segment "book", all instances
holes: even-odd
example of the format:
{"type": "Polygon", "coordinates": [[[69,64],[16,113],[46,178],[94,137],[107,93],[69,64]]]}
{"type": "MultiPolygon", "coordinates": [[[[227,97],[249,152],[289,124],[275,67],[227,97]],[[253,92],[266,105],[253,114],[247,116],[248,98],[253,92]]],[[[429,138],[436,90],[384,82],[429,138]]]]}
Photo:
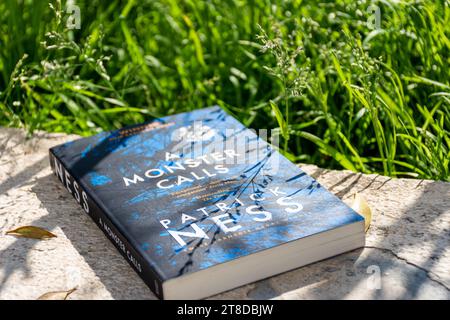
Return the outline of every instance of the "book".
{"type": "Polygon", "coordinates": [[[364,246],[365,239],[363,218],[285,157],[262,135],[250,130],[220,107],[216,106],[178,114],[68,142],[50,149],[50,162],[55,175],[111,241],[158,298],[165,299],[200,299],[364,246]]]}

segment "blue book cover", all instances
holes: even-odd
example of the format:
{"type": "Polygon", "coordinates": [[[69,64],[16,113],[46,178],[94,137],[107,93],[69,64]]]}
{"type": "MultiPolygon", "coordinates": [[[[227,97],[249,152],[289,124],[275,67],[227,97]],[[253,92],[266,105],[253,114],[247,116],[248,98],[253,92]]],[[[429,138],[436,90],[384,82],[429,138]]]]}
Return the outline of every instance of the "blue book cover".
{"type": "Polygon", "coordinates": [[[284,245],[351,225],[356,227],[332,238],[315,241],[316,246],[327,245],[352,242],[350,246],[324,250],[329,253],[305,260],[304,264],[363,245],[363,218],[282,155],[272,146],[219,107],[211,107],[158,119],[145,123],[72,141],[50,149],[50,162],[56,175],[81,206],[94,220],[159,298],[186,297],[184,288],[178,295],[166,292],[165,282],[172,281],[171,292],[176,286],[176,279],[182,279],[191,286],[195,283],[194,273],[205,274],[212,288],[216,278],[219,286],[215,289],[205,288],[204,293],[193,297],[201,297],[296,267],[291,261],[272,269],[262,267],[260,276],[249,276],[244,272],[237,281],[226,280],[229,284],[223,284],[214,270],[222,272],[228,278],[227,272],[239,272],[238,262],[226,267],[227,263],[243,261],[245,265],[251,266],[252,255],[257,254],[259,263],[277,256],[275,250],[284,245]],[[335,242],[358,235],[358,241],[335,242]]]}

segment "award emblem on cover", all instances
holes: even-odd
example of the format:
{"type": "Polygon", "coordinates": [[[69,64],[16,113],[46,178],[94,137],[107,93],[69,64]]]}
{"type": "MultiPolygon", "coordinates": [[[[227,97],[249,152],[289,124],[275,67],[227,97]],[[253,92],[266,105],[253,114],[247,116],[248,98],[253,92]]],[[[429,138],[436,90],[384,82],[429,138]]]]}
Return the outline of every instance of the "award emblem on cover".
{"type": "Polygon", "coordinates": [[[208,126],[204,125],[200,122],[188,126],[184,126],[174,131],[172,137],[173,141],[178,141],[193,142],[208,141],[216,135],[216,131],[208,126]]]}

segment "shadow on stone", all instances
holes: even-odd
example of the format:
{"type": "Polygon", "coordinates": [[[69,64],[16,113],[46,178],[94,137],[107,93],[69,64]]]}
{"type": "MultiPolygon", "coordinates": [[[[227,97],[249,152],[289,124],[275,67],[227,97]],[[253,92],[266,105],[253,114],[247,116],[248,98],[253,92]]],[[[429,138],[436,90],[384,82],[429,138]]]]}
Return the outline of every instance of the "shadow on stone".
{"type": "MultiPolygon", "coordinates": [[[[256,299],[285,298],[308,299],[339,299],[343,298],[366,299],[408,299],[423,298],[450,299],[448,268],[442,261],[448,261],[448,248],[450,244],[450,235],[448,215],[450,211],[450,190],[448,182],[417,181],[413,191],[411,180],[400,180],[379,176],[316,169],[313,174],[323,186],[332,186],[329,190],[346,200],[355,192],[365,192],[373,211],[373,223],[367,235],[368,243],[366,248],[353,251],[297,269],[211,297],[223,299],[234,297],[256,299]],[[369,287],[375,274],[367,271],[374,266],[380,269],[380,286],[369,287]],[[404,200],[410,192],[417,192],[417,197],[406,206],[404,200]],[[403,183],[408,189],[402,189],[403,183]]],[[[0,183],[0,194],[26,186],[36,195],[47,214],[34,220],[32,224],[51,230],[59,227],[114,299],[155,299],[153,295],[143,282],[89,217],[55,177],[51,174],[35,178],[42,169],[48,168],[47,150],[42,150],[42,158],[0,183]]],[[[28,258],[31,251],[36,249],[36,239],[16,239],[0,252],[0,257],[9,257],[0,261],[3,277],[0,281],[0,292],[13,273],[20,271],[27,276],[31,275],[28,258]]],[[[3,220],[7,222],[8,207],[1,205],[3,220]]],[[[27,201],[22,198],[9,201],[27,201]]],[[[0,148],[0,153],[9,153],[0,148]]]]}

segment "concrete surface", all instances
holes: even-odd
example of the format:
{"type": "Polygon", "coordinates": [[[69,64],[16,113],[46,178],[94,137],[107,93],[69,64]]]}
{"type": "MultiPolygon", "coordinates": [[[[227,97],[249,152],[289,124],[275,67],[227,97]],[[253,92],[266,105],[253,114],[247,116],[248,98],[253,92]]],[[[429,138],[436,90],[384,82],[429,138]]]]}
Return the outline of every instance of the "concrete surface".
{"type": "MultiPolygon", "coordinates": [[[[366,175],[344,171],[332,171],[305,164],[303,169],[347,203],[351,203],[353,194],[358,191],[366,198],[372,210],[372,224],[367,236],[366,247],[264,280],[212,297],[218,299],[450,299],[450,183],[409,179],[394,179],[377,175],[366,175]]],[[[35,299],[46,292],[68,290],[77,286],[77,290],[68,299],[155,299],[155,297],[97,227],[51,173],[48,161],[48,147],[76,138],[68,135],[39,133],[27,140],[23,130],[0,128],[0,299],[35,299]],[[57,238],[44,241],[6,236],[5,231],[24,225],[32,225],[42,227],[56,234],[57,238]]]]}

